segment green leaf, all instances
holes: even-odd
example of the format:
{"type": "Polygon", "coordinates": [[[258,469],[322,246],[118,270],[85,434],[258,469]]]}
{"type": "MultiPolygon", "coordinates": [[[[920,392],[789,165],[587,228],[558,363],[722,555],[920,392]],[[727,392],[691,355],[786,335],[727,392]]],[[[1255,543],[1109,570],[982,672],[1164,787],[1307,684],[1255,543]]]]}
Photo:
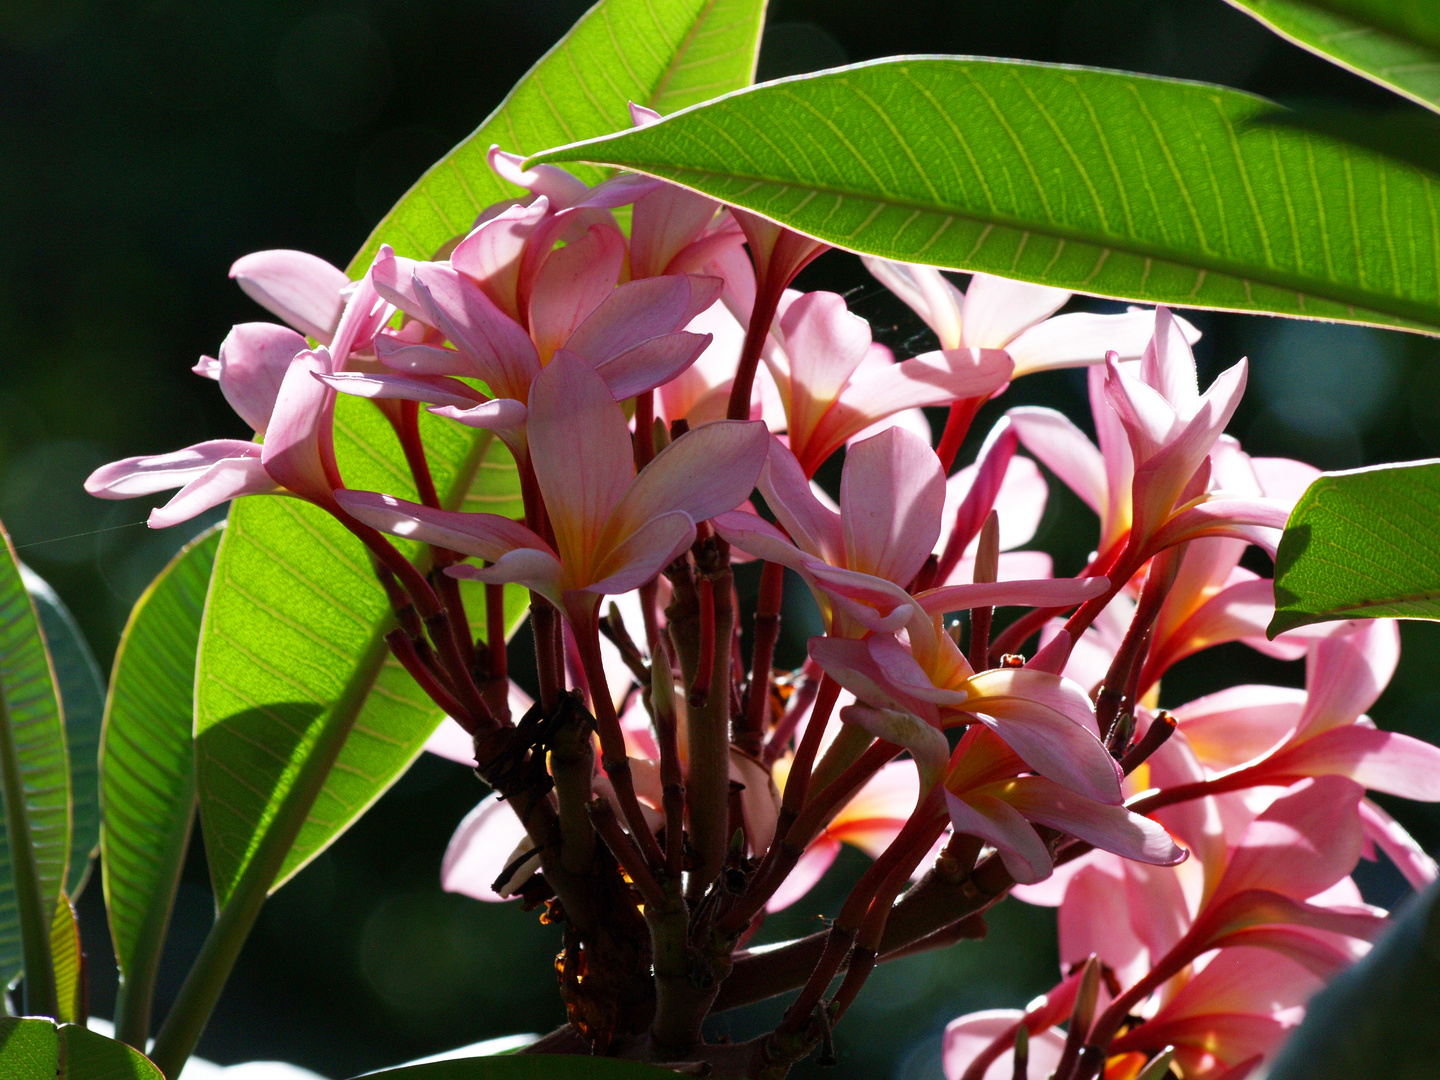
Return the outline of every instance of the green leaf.
{"type": "Polygon", "coordinates": [[[1149,302],[1363,322],[1440,334],[1440,182],[1405,164],[1319,134],[1269,123],[1278,105],[1218,86],[1043,64],[959,58],[898,58],[758,86],[679,113],[657,124],[545,152],[533,161],[594,163],[629,168],[675,181],[843,248],[893,259],[991,273],[1096,294],[1149,302]]]}
{"type": "Polygon", "coordinates": [[[1394,0],[1227,0],[1286,39],[1429,108],[1440,110],[1440,6],[1427,2],[1398,3],[1394,0]]]}
{"type": "Polygon", "coordinates": [[[1276,612],[1266,632],[1271,636],[1311,623],[1342,619],[1385,617],[1440,619],[1440,461],[1426,461],[1323,474],[1306,490],[1292,511],[1277,551],[1275,578],[1276,612]]]}
{"type": "Polygon", "coordinates": [[[70,763],[72,835],[65,892],[74,900],[85,886],[99,841],[99,789],[98,756],[106,689],[104,679],[90,649],[73,616],[50,585],[22,564],[21,575],[34,603],[47,644],[62,707],[70,763]]]}
{"type": "Polygon", "coordinates": [[[412,1065],[366,1074],[366,1080],[673,1080],[677,1075],[674,1071],[651,1065],[605,1057],[557,1055],[505,1055],[490,1057],[479,1057],[412,1065]]]}
{"type": "Polygon", "coordinates": [[[38,1018],[0,1018],[0,1075],[9,1080],[165,1080],[159,1070],[139,1052],[123,1044],[73,1024],[54,1025],[50,1020],[38,1018]]]}
{"type": "Polygon", "coordinates": [[[1357,1077],[1412,1078],[1434,1077],[1440,1057],[1440,1025],[1435,1024],[1434,1005],[1440,998],[1440,885],[1432,884],[1424,893],[1409,900],[1375,948],[1310,1001],[1305,1019],[1281,1050],[1268,1071],[1269,1080],[1350,1080],[1357,1077]]]}
{"type": "Polygon", "coordinates": [[[51,918],[64,881],[70,845],[69,769],[64,728],[52,670],[36,611],[25,586],[8,534],[0,527],[0,675],[5,708],[0,710],[0,786],[5,789],[5,836],[0,852],[0,986],[14,981],[26,958],[41,964],[43,971],[31,970],[27,994],[33,1005],[46,1003],[53,993],[53,973],[48,950],[51,918]]]}
{"type": "Polygon", "coordinates": [[[119,643],[107,702],[101,757],[103,801],[102,864],[110,929],[122,986],[116,1012],[117,1037],[138,1044],[149,1034],[150,1002],[161,951],[190,836],[195,804],[193,720],[196,658],[203,609],[221,533],[220,525],[194,539],[173,558],[136,602],[119,643]]]}
{"type": "Polygon", "coordinates": [[[57,1020],[70,1023],[84,1023],[86,1004],[85,967],[77,916],[69,899],[63,892],[56,905],[51,930],[51,952],[54,964],[58,1010],[57,1020]]]}
{"type": "MultiPolygon", "coordinates": [[[[666,114],[752,82],[766,5],[764,0],[605,0],[597,4],[532,68],[481,126],[426,172],[375,229],[349,270],[356,277],[368,266],[381,242],[389,242],[402,257],[429,258],[447,241],[468,231],[479,212],[489,205],[524,193],[495,176],[485,160],[491,145],[522,153],[631,126],[627,103],[634,101],[666,114]]],[[[579,175],[592,184],[602,177],[598,171],[584,170],[579,175]]]]}
{"type": "MultiPolygon", "coordinates": [[[[277,888],[332,841],[389,787],[420,751],[441,715],[388,652],[382,637],[394,622],[363,547],[324,513],[296,499],[238,499],[219,552],[199,649],[196,727],[200,813],[216,896],[223,905],[272,832],[299,830],[270,888],[277,888]]],[[[627,126],[629,99],[670,109],[745,84],[752,76],[764,6],[762,0],[602,0],[538,63],[480,130],[424,177],[383,222],[351,267],[358,274],[382,239],[405,253],[425,256],[467,227],[484,204],[514,194],[498,185],[483,158],[490,144],[538,146],[627,126]]],[[[422,428],[434,479],[445,506],[520,516],[519,478],[508,450],[492,436],[422,413],[422,428]]],[[[414,498],[413,485],[393,430],[370,403],[342,396],[336,409],[335,446],[347,485],[414,498]]],[[[507,589],[507,624],[512,631],[523,616],[523,590],[507,589]]],[[[479,620],[478,588],[468,594],[467,609],[479,620]]]]}

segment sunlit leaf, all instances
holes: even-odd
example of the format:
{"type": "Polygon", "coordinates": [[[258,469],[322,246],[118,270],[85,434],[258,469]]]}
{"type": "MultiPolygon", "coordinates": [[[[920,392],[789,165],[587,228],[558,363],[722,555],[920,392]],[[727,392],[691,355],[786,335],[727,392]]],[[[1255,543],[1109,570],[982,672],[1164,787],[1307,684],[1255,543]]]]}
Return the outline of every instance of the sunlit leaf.
{"type": "Polygon", "coordinates": [[[1394,0],[1227,0],[1283,37],[1346,68],[1430,108],[1440,110],[1440,5],[1427,2],[1398,2],[1394,0]]]}
{"type": "Polygon", "coordinates": [[[99,840],[99,800],[98,755],[106,688],[103,677],[86,640],[68,609],[48,583],[22,564],[21,571],[45,635],[63,711],[71,775],[72,835],[65,892],[73,899],[83,890],[99,840]]]}
{"type": "Polygon", "coordinates": [[[132,610],[115,656],[101,754],[104,811],[101,839],[109,924],[122,986],[116,1021],[125,1036],[123,1019],[133,1010],[148,1018],[150,994],[191,831],[195,802],[193,722],[196,656],[203,608],[221,532],[214,527],[182,549],[143,593],[132,610]]]}
{"type": "Polygon", "coordinates": [[[56,1025],[46,1018],[0,1018],[0,1075],[9,1080],[165,1080],[159,1070],[141,1054],[130,1047],[74,1024],[56,1025]]]}
{"type": "Polygon", "coordinates": [[[0,528],[0,686],[3,690],[7,716],[0,718],[0,760],[8,773],[10,753],[21,783],[23,807],[14,807],[7,797],[3,844],[0,848],[0,986],[12,982],[22,968],[22,919],[34,919],[42,945],[48,944],[52,915],[63,885],[70,846],[69,772],[64,728],[50,664],[36,611],[25,585],[8,535],[0,528]],[[27,887],[24,869],[17,865],[17,845],[10,828],[11,809],[21,809],[34,867],[34,887],[27,887]]]}
{"type": "Polygon", "coordinates": [[[1440,460],[1369,468],[1323,475],[1310,486],[1292,511],[1277,552],[1275,579],[1276,612],[1267,631],[1272,636],[1302,625],[1329,620],[1380,617],[1440,619],[1440,460]]]}
{"type": "Polygon", "coordinates": [[[1033,63],[957,58],[898,58],[757,86],[638,129],[546,152],[534,160],[617,165],[673,180],[844,248],[892,259],[986,272],[1119,298],[1440,331],[1440,182],[1401,162],[1310,131],[1268,123],[1277,105],[1219,86],[1033,63]]]}
{"type": "Polygon", "coordinates": [[[63,892],[55,907],[51,931],[51,951],[54,965],[57,1001],[59,1006],[58,1020],[70,1023],[84,1023],[86,997],[85,968],[77,916],[69,899],[63,892]]]}

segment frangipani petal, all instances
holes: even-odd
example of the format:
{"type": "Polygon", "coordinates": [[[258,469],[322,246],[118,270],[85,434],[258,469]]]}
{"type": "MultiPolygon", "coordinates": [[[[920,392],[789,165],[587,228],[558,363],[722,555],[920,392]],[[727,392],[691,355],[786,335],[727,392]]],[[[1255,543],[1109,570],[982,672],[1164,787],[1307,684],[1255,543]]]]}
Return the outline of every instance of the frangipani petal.
{"type": "Polygon", "coordinates": [[[279,493],[281,489],[265,470],[258,458],[251,456],[236,456],[223,459],[215,463],[200,476],[192,480],[163,506],[152,511],[147,522],[150,528],[165,528],[191,519],[199,514],[234,498],[246,495],[279,493]]]}
{"type": "Polygon", "coordinates": [[[985,792],[967,792],[962,798],[947,790],[946,799],[955,832],[975,836],[997,848],[1006,869],[1018,884],[1032,884],[1048,877],[1053,870],[1053,862],[1045,845],[1027,820],[1008,803],[985,792]]]}
{"type": "MultiPolygon", "coordinates": [[[[1115,351],[1122,360],[1133,360],[1141,357],[1153,334],[1155,322],[1154,312],[1138,309],[1116,315],[1074,313],[1055,316],[1022,332],[1005,347],[1016,366],[1015,377],[1035,372],[1103,362],[1106,352],[1115,351]]],[[[1187,341],[1193,344],[1202,335],[1193,325],[1175,315],[1174,321],[1182,327],[1187,341]]]]}
{"type": "Polygon", "coordinates": [[[1359,804],[1359,816],[1366,837],[1382,850],[1414,889],[1420,892],[1440,876],[1436,863],[1397,821],[1369,799],[1362,799],[1359,804]]]}
{"type": "Polygon", "coordinates": [[[625,255],[624,237],[611,225],[596,224],[587,229],[584,235],[550,254],[538,272],[529,304],[529,327],[542,363],[546,361],[613,292],[625,255]]]}
{"type": "Polygon", "coordinates": [[[847,454],[840,489],[841,519],[844,535],[847,568],[880,577],[903,586],[914,578],[933,550],[940,531],[940,515],[945,501],[945,478],[939,460],[928,443],[897,427],[852,446],[847,454]]]}
{"type": "Polygon", "coordinates": [[[281,385],[292,360],[309,346],[302,336],[289,328],[270,323],[237,323],[220,345],[218,379],[222,393],[236,413],[259,434],[264,434],[269,423],[281,385]]]}
{"type": "MultiPolygon", "coordinates": [[[[544,596],[563,611],[568,611],[567,597],[581,597],[598,603],[598,597],[565,589],[564,572],[561,563],[547,551],[528,547],[518,547],[499,556],[490,567],[480,568],[467,564],[452,565],[446,568],[446,575],[460,579],[476,580],[491,584],[517,584],[531,589],[544,596]]],[[[594,611],[593,603],[588,610],[594,611]]]]}
{"type": "Polygon", "coordinates": [[[680,331],[719,297],[724,284],[719,277],[693,275],[672,275],[631,281],[611,291],[565,341],[563,346],[598,366],[645,341],[680,331]]]}
{"type": "Polygon", "coordinates": [[[817,498],[797,459],[779,439],[771,437],[767,460],[758,479],[758,485],[768,507],[796,544],[808,554],[833,565],[842,562],[844,557],[844,537],[839,514],[817,498]]]}
{"type": "Polygon", "coordinates": [[[777,912],[793,904],[809,892],[822,878],[840,852],[841,843],[823,832],[816,840],[809,845],[789,874],[768,900],[765,909],[767,913],[777,912]]]}
{"type": "Polygon", "coordinates": [[[984,789],[1006,801],[1028,819],[1075,836],[1099,848],[1135,861],[1164,866],[1174,865],[1186,859],[1187,852],[1176,844],[1162,825],[1117,806],[1094,802],[1042,776],[1019,777],[984,789]]]}
{"type": "Polygon", "coordinates": [[[261,456],[265,469],[273,479],[294,494],[328,508],[335,506],[333,492],[342,486],[334,456],[332,423],[335,393],[315,376],[333,372],[333,364],[327,351],[323,348],[314,352],[302,352],[291,361],[276,399],[261,456]]]}
{"type": "Polygon", "coordinates": [[[229,459],[245,458],[259,461],[261,445],[243,440],[221,439],[201,443],[168,454],[133,457],[107,464],[94,471],[85,482],[85,490],[92,496],[108,499],[124,499],[184,486],[204,474],[217,463],[229,459]]]}
{"type": "MultiPolygon", "coordinates": [[[[997,1009],[968,1014],[953,1021],[946,1027],[942,1051],[942,1064],[945,1080],[961,1080],[973,1060],[999,1037],[1017,1025],[1026,1015],[1019,1010],[997,1009]]],[[[1063,1033],[1048,1027],[1030,1035],[1028,1065],[1029,1075],[1035,1077],[1049,1076],[1059,1066],[1064,1049],[1065,1039],[1063,1033]]],[[[986,1069],[980,1080],[1012,1080],[1015,1074],[1014,1048],[1002,1052],[986,1069]]]]}
{"type": "Polygon", "coordinates": [[[674,511],[660,514],[628,534],[617,546],[607,549],[593,572],[598,580],[586,587],[587,591],[610,595],[622,594],[636,588],[648,581],[687,550],[695,540],[695,521],[684,512],[674,511]]]}
{"type": "Polygon", "coordinates": [[[441,376],[372,374],[368,372],[341,372],[331,375],[319,375],[320,380],[339,393],[375,400],[407,400],[447,406],[460,410],[470,409],[485,401],[484,396],[457,379],[441,376]]]}
{"type": "Polygon", "coordinates": [[[696,523],[732,511],[749,497],[767,457],[770,437],[762,423],[749,421],[718,421],[690,431],[674,441],[640,472],[614,514],[617,527],[626,528],[657,515],[679,510],[696,523]]]}
{"type": "Polygon", "coordinates": [[[711,336],[681,331],[648,339],[601,363],[596,369],[605,380],[616,400],[623,400],[656,388],[672,380],[693,364],[709,345],[711,336]]]}
{"type": "Polygon", "coordinates": [[[892,709],[876,709],[857,704],[845,707],[840,714],[842,720],[855,724],[879,739],[897,744],[911,753],[920,775],[922,790],[928,791],[941,776],[950,757],[948,740],[940,729],[911,713],[892,709]]]}
{"type": "Polygon", "coordinates": [[[336,500],[347,513],[373,528],[405,539],[416,540],[491,561],[515,549],[529,548],[541,551],[554,559],[554,554],[540,537],[523,525],[508,518],[486,513],[464,513],[431,508],[379,493],[347,489],[337,493],[336,500]]]}
{"type": "Polygon", "coordinates": [[[303,334],[329,345],[344,308],[343,290],[351,283],[345,273],[316,256],[300,251],[279,249],[258,252],[242,257],[232,265],[229,274],[249,297],[303,334]]]}
{"type": "Polygon", "coordinates": [[[1312,643],[1307,664],[1307,704],[1296,733],[1296,738],[1307,738],[1334,727],[1349,724],[1373,705],[1394,674],[1399,659],[1399,636],[1397,623],[1389,618],[1355,622],[1349,632],[1336,633],[1312,643]]]}
{"type": "Polygon", "coordinates": [[[1071,293],[1061,289],[978,273],[973,276],[965,294],[962,316],[962,345],[990,349],[1005,349],[1013,339],[1023,331],[1048,318],[1070,299],[1071,293]]]}
{"type": "Polygon", "coordinates": [[[527,865],[527,872],[503,884],[506,890],[502,895],[491,889],[495,879],[513,859],[516,854],[533,847],[523,826],[510,806],[499,798],[498,792],[485,797],[463,820],[452,836],[442,860],[441,875],[442,888],[488,902],[499,902],[510,898],[513,892],[538,866],[538,857],[527,865]]]}
{"type": "Polygon", "coordinates": [[[1100,452],[1068,418],[1053,410],[1035,407],[1021,407],[1010,410],[1007,414],[1026,449],[1053,472],[1097,514],[1104,515],[1108,499],[1105,463],[1100,452]]]}

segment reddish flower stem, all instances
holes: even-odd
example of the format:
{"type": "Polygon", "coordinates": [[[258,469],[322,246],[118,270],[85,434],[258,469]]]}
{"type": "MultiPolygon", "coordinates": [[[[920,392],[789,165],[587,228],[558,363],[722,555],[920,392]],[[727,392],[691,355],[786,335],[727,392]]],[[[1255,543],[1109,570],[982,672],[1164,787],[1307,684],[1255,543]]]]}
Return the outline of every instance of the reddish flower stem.
{"type": "Polygon", "coordinates": [[[771,764],[784,755],[787,746],[801,718],[815,701],[821,681],[822,672],[813,661],[808,659],[802,670],[802,676],[784,712],[772,730],[765,744],[762,759],[766,764],[771,764]]]}
{"type": "Polygon", "coordinates": [[[716,633],[714,583],[709,577],[702,575],[697,579],[697,590],[699,606],[699,650],[697,670],[688,692],[687,702],[691,709],[703,709],[710,693],[716,645],[716,633]]]}
{"type": "Polygon", "coordinates": [[[981,406],[988,400],[988,395],[958,400],[952,403],[937,451],[943,469],[948,474],[961,447],[973,421],[981,406]]]}
{"type": "Polygon", "coordinates": [[[780,629],[780,616],[784,585],[784,568],[782,564],[766,562],[762,571],[755,615],[751,673],[745,704],[744,724],[736,734],[736,743],[749,753],[758,754],[762,748],[766,720],[769,710],[770,686],[774,652],[780,629]]]}
{"type": "Polygon", "coordinates": [[[760,279],[746,334],[727,406],[727,419],[749,420],[752,388],[761,353],[787,282],[770,283],[766,279],[771,276],[761,273],[757,275],[760,279]]]}
{"type": "Polygon", "coordinates": [[[635,400],[635,429],[633,447],[634,461],[637,472],[643,469],[655,457],[654,434],[654,389],[638,395],[635,400]]]}
{"type": "Polygon", "coordinates": [[[399,421],[394,426],[403,452],[415,482],[420,501],[427,506],[439,509],[441,505],[432,477],[419,428],[419,401],[399,401],[399,421]]]}
{"type": "Polygon", "coordinates": [[[472,736],[482,727],[441,683],[420,657],[414,643],[404,630],[398,628],[386,634],[386,641],[396,658],[431,700],[447,714],[453,718],[472,736]]]}

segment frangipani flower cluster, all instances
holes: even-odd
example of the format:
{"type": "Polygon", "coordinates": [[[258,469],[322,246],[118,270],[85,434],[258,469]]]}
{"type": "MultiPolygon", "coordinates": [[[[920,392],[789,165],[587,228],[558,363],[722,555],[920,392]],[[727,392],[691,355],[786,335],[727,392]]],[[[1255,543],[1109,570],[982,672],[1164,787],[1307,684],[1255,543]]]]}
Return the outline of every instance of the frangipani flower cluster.
{"type": "Polygon", "coordinates": [[[1250,547],[1269,553],[1313,469],[1248,455],[1224,431],[1246,386],[1243,358],[1201,392],[1191,348],[1199,333],[1169,310],[1058,314],[1069,293],[977,274],[964,292],[936,269],[866,261],[873,273],[934,330],[940,348],[896,361],[839,295],[791,288],[821,244],[656,180],[622,175],[597,186],[494,150],[490,166],[524,195],[490,208],[429,260],[381,249],[359,282],[307,254],[267,251],[238,261],[231,276],[285,324],[243,323],[200,365],[260,441],[218,440],[97,470],[88,489],[111,499],[182,488],[150,521],[170,526],[235,496],[298,496],[334,516],[376,557],[396,613],[390,649],[448,718],[430,747],[474,766],[493,790],[459,826],[443,866],[444,887],[489,901],[517,898],[567,925],[558,978],[574,1033],[597,1054],[663,1047],[670,1061],[705,1061],[699,1023],[713,1006],[801,989],[776,1030],[755,1043],[756,1060],[789,1065],[823,1041],[884,957],[965,938],[984,909],[1009,892],[1058,907],[1064,978],[1030,1010],[962,1016],[946,1034],[947,1077],[1016,1076],[1012,1047],[1023,1028],[1032,1075],[1129,1077],[1169,1046],[1187,1077],[1240,1078],[1272,1052],[1317,985],[1363,951],[1384,921],[1349,880],[1357,859],[1383,852],[1417,888],[1435,877],[1435,865],[1365,791],[1440,802],[1440,751],[1367,720],[1399,657],[1393,622],[1347,624],[1266,640],[1272,584],[1240,564],[1250,547]],[[523,520],[443,506],[430,480],[419,409],[497,435],[513,451],[524,501],[523,520]],[[337,394],[371,400],[394,425],[420,500],[346,487],[332,437],[337,394]],[[1181,659],[1233,640],[1307,666],[1306,690],[1239,685],[1163,711],[1165,673],[1181,659]],[[1086,365],[1097,446],[1061,413],[1022,406],[1001,413],[972,463],[951,469],[971,420],[1017,376],[1086,365]],[[801,899],[849,842],[874,860],[820,937],[767,950],[745,948],[768,914],[801,899]],[[1098,550],[1080,575],[1056,578],[1048,554],[1029,550],[1049,495],[1042,465],[1097,514],[1098,550]],[[802,581],[824,624],[796,672],[774,670],[787,569],[802,581]],[[514,686],[495,617],[505,584],[530,591],[534,697],[514,686]],[[733,565],[761,562],[754,613],[741,608],[733,565]],[[455,579],[483,582],[487,611],[472,620],[455,579]],[[826,492],[813,477],[843,452],[838,491],[826,492]],[[949,409],[938,441],[922,409],[949,409]],[[421,542],[414,564],[386,536],[421,542]]]}

